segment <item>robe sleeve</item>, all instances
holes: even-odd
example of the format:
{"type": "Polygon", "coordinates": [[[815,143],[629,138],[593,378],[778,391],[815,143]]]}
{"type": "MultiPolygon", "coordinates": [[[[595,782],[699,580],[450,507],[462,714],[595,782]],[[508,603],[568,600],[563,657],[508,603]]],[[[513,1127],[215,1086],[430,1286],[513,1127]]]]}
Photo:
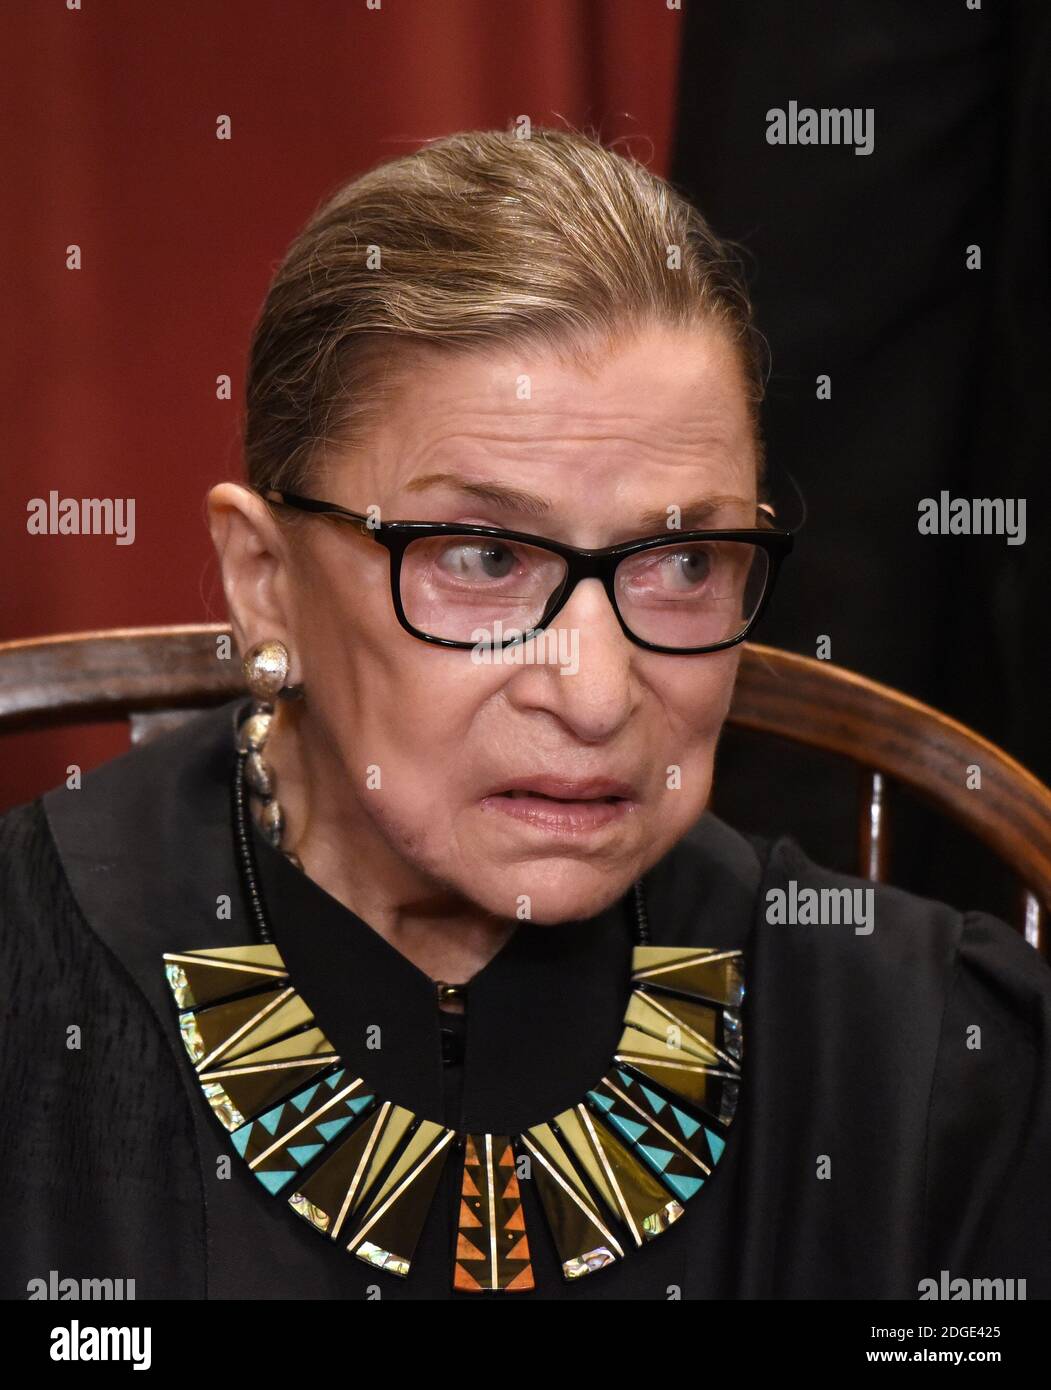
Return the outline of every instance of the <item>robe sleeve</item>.
{"type": "Polygon", "coordinates": [[[26,1299],[35,1281],[55,1277],[135,1279],[135,1298],[204,1297],[206,1284],[201,1176],[189,1110],[167,1042],[130,978],[86,926],[72,895],[38,801],[0,816],[0,1262],[0,1299],[26,1299]]]}
{"type": "Polygon", "coordinates": [[[929,1114],[925,1192],[927,1269],[923,1275],[940,1281],[943,1269],[949,1278],[1015,1280],[1014,1297],[1051,1299],[1051,967],[1020,934],[990,914],[974,912],[964,914],[945,1004],[929,1114]]]}

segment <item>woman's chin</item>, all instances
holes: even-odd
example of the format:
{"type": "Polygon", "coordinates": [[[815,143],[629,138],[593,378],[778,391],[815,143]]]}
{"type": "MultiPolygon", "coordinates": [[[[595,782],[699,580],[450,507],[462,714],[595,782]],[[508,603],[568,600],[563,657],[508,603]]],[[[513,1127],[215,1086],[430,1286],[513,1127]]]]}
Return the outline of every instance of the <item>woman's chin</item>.
{"type": "Polygon", "coordinates": [[[630,865],[618,873],[608,863],[592,865],[563,861],[551,865],[533,864],[509,877],[506,867],[493,866],[491,875],[481,871],[469,896],[486,910],[500,917],[528,921],[545,926],[585,920],[598,915],[618,901],[631,888],[635,876],[630,865]]]}

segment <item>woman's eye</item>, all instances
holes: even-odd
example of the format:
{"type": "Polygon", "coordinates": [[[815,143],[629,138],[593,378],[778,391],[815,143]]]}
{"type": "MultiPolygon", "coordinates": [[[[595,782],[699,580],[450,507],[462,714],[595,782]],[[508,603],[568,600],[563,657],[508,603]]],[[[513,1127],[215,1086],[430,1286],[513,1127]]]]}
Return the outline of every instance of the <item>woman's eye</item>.
{"type": "Polygon", "coordinates": [[[705,581],[711,572],[711,557],[708,553],[693,550],[683,553],[679,558],[679,571],[689,584],[694,585],[705,581]]]}
{"type": "Polygon", "coordinates": [[[711,557],[707,552],[694,548],[661,555],[658,561],[660,581],[664,587],[684,591],[696,588],[703,584],[709,579],[712,568],[711,557]]]}
{"type": "Polygon", "coordinates": [[[499,542],[480,540],[476,542],[461,541],[447,547],[440,558],[440,563],[451,575],[464,580],[504,579],[513,571],[515,560],[514,552],[507,546],[499,542]]]}

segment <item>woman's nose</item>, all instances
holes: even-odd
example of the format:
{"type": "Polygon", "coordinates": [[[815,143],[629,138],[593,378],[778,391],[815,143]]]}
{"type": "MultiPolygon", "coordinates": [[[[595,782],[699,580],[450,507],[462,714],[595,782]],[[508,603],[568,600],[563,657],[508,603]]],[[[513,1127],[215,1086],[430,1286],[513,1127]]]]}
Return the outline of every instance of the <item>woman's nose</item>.
{"type": "Polygon", "coordinates": [[[527,682],[517,681],[519,697],[536,706],[542,705],[560,718],[580,738],[590,743],[608,740],[624,725],[638,701],[637,686],[632,667],[634,645],[622,630],[601,580],[583,579],[553,623],[531,641],[544,644],[543,661],[528,668],[537,674],[527,682]]]}

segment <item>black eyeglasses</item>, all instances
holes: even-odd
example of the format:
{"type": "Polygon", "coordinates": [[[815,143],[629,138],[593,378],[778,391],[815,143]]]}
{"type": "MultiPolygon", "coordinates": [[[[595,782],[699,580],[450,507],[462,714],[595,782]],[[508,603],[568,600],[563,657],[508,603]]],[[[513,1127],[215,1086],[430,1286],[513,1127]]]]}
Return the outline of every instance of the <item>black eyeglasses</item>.
{"type": "Polygon", "coordinates": [[[782,561],[793,549],[793,533],[770,527],[682,532],[673,537],[649,537],[595,550],[578,548],[526,533],[478,525],[413,521],[379,522],[335,504],[274,488],[261,488],[260,495],[270,503],[358,525],[362,533],[388,549],[392,599],[400,625],[418,639],[446,647],[480,649],[507,647],[541,632],[559,614],[583,578],[601,580],[624,634],[641,648],[671,654],[702,654],[733,646],[746,638],[767,605],[782,561]]]}

